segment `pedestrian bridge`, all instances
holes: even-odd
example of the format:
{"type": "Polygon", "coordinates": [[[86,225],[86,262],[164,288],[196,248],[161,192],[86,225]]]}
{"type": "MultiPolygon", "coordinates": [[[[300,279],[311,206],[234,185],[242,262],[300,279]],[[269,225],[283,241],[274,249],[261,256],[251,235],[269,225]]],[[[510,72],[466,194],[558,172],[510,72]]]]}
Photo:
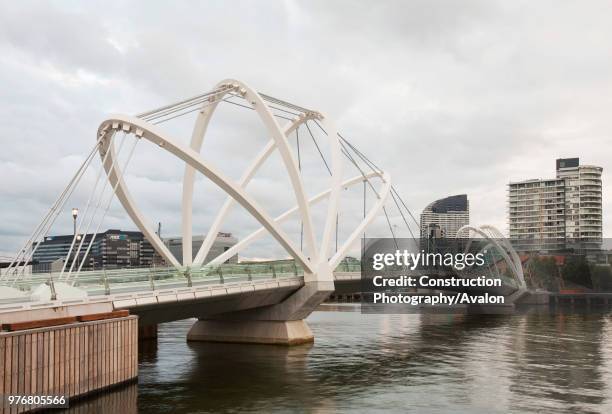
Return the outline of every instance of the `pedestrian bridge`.
{"type": "MultiPolygon", "coordinates": [[[[172,267],[101,270],[82,273],[70,296],[52,300],[57,274],[35,274],[21,280],[17,286],[20,295],[0,300],[0,318],[3,322],[24,320],[33,317],[32,311],[42,317],[51,311],[56,315],[69,316],[80,313],[89,308],[91,313],[126,309],[140,317],[140,324],[149,325],[196,317],[203,317],[274,305],[282,302],[305,285],[303,269],[291,261],[267,263],[231,264],[179,269],[172,267]]],[[[344,261],[334,270],[334,288],[337,293],[361,293],[361,263],[344,261]]],[[[492,289],[490,293],[510,295],[518,290],[517,284],[506,278],[502,289],[492,289]]]]}
{"type": "MultiPolygon", "coordinates": [[[[418,223],[393,185],[389,174],[374,163],[336,130],[330,119],[321,113],[256,91],[240,81],[229,79],[220,82],[209,92],[134,116],[114,114],[101,123],[95,135],[95,145],[83,164],[26,242],[0,280],[0,312],[3,318],[38,318],[42,315],[127,309],[140,316],[141,325],[191,317],[201,318],[190,334],[191,339],[297,343],[314,339],[303,319],[336,289],[356,289],[360,268],[342,268],[345,259],[377,219],[382,218],[389,237],[397,238],[399,229],[392,221],[402,222],[412,238],[418,233],[418,223]],[[128,187],[125,172],[139,142],[146,142],[156,150],[165,152],[184,163],[181,210],[182,258],[174,257],[133,198],[128,187]],[[201,156],[202,147],[209,123],[219,105],[229,105],[254,111],[270,139],[238,179],[233,179],[217,165],[201,156]],[[115,197],[127,215],[169,267],[163,268],[88,271],[83,265],[90,263],[94,238],[80,236],[98,232],[115,197]],[[57,218],[65,209],[75,190],[83,187],[89,192],[88,201],[74,232],[74,237],[59,273],[50,275],[29,274],[25,269],[42,240],[50,233],[57,218]],[[249,183],[273,154],[277,155],[289,183],[286,192],[295,199],[295,206],[274,217],[249,189],[249,183]],[[192,248],[195,178],[203,176],[228,196],[208,227],[205,240],[194,256],[192,248]],[[238,244],[211,260],[207,260],[215,237],[227,220],[232,207],[239,207],[259,223],[259,229],[241,238],[238,244]],[[271,236],[291,259],[293,263],[282,265],[225,265],[227,259],[243,251],[263,236],[271,236]],[[304,174],[303,136],[310,138],[327,186],[325,191],[308,191],[304,174]],[[196,117],[188,146],[160,124],[195,113],[196,117]],[[363,198],[340,217],[340,209],[347,189],[363,186],[363,198]],[[284,224],[293,221],[300,232],[289,234],[284,224]],[[81,181],[87,170],[96,179],[93,185],[81,181]],[[347,222],[351,215],[354,220],[348,231],[339,231],[342,222],[347,222]],[[318,215],[313,213],[319,203],[325,206],[318,215]],[[95,166],[96,153],[100,159],[99,167],[95,166]]],[[[489,239],[515,276],[513,290],[524,290],[522,271],[510,246],[497,244],[492,234],[474,227],[474,232],[489,239]]],[[[232,165],[232,154],[228,154],[223,163],[232,165]]]]}
{"type": "MultiPolygon", "coordinates": [[[[53,274],[34,275],[26,280],[21,280],[18,286],[21,296],[3,299],[0,303],[0,320],[20,320],[24,317],[29,317],[32,311],[64,308],[68,317],[71,313],[70,308],[76,310],[91,307],[93,312],[127,309],[141,317],[141,323],[146,325],[276,304],[280,302],[305,285],[303,270],[293,263],[267,263],[263,264],[228,264],[179,271],[174,267],[142,269],[124,269],[84,272],[74,287],[83,295],[51,300],[53,274]]],[[[361,275],[359,264],[342,263],[334,273],[335,284],[340,287],[344,285],[357,292],[361,275]]]]}

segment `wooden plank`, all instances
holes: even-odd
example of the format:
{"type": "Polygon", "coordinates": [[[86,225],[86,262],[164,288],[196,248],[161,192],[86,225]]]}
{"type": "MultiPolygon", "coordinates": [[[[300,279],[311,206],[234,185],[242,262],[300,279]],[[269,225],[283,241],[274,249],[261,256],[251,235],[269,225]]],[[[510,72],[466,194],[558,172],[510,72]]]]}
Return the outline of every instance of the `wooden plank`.
{"type": "Polygon", "coordinates": [[[106,323],[107,338],[106,345],[107,356],[106,379],[106,384],[107,386],[112,384],[111,380],[112,370],[112,323],[106,323]]]}
{"type": "Polygon", "coordinates": [[[3,374],[4,380],[3,394],[8,396],[11,392],[12,366],[12,347],[13,337],[11,336],[6,337],[4,354],[3,355],[5,363],[3,374]]]}
{"type": "Polygon", "coordinates": [[[49,395],[56,395],[56,386],[55,377],[56,367],[55,365],[57,360],[55,358],[56,346],[56,332],[50,330],[49,335],[49,345],[48,356],[49,360],[48,383],[48,391],[47,391],[49,395]]]}
{"type": "Polygon", "coordinates": [[[38,370],[38,333],[32,333],[31,338],[31,368],[30,387],[30,391],[28,395],[41,395],[37,393],[38,389],[37,390],[38,370]]]}
{"type": "MultiPolygon", "coordinates": [[[[18,394],[19,365],[19,336],[13,336],[13,342],[11,351],[12,355],[11,385],[9,394],[15,395],[18,394]]],[[[16,412],[17,409],[11,408],[11,413],[16,412]]]]}
{"type": "Polygon", "coordinates": [[[112,361],[112,323],[105,323],[107,335],[106,346],[107,363],[106,368],[106,385],[111,385],[112,361]]]}
{"type": "Polygon", "coordinates": [[[105,337],[106,339],[105,330],[106,324],[101,324],[98,329],[99,337],[100,361],[99,359],[100,367],[100,382],[99,387],[103,387],[105,384],[105,363],[106,359],[105,348],[105,337]]]}
{"type": "Polygon", "coordinates": [[[131,374],[130,370],[131,364],[132,344],[131,337],[130,332],[131,334],[130,323],[131,325],[131,320],[126,320],[125,325],[125,335],[127,343],[126,361],[125,376],[125,380],[129,379],[131,374]]]}
{"type": "Polygon", "coordinates": [[[48,395],[48,352],[49,346],[48,342],[49,338],[49,332],[43,332],[39,337],[39,364],[42,368],[42,371],[39,377],[39,384],[37,388],[40,390],[41,395],[48,395]]]}
{"type": "Polygon", "coordinates": [[[71,344],[72,348],[71,357],[71,396],[77,395],[76,394],[77,362],[78,353],[77,344],[77,334],[78,328],[71,328],[71,344]]]}
{"type": "Polygon", "coordinates": [[[64,363],[63,378],[63,388],[66,396],[70,396],[70,357],[71,353],[70,330],[68,329],[62,329],[64,336],[64,352],[63,359],[64,363]]]}
{"type": "Polygon", "coordinates": [[[133,370],[132,377],[133,378],[137,377],[138,373],[138,353],[137,349],[138,345],[138,324],[137,319],[132,319],[132,339],[133,343],[132,348],[133,352],[132,365],[133,370]]]}
{"type": "MultiPolygon", "coordinates": [[[[39,333],[33,332],[31,335],[31,363],[29,384],[29,390],[28,395],[40,395],[37,388],[38,376],[38,337],[39,333]]],[[[37,407],[33,403],[30,407],[31,408],[37,407]]]]}
{"type": "Polygon", "coordinates": [[[96,374],[95,363],[96,359],[95,346],[96,345],[95,340],[95,326],[90,324],[89,328],[90,332],[89,331],[90,339],[90,362],[89,360],[90,368],[90,374],[88,382],[88,386],[89,390],[93,390],[97,388],[95,388],[95,380],[96,374]]]}
{"type": "Polygon", "coordinates": [[[94,352],[95,356],[95,365],[96,375],[95,388],[98,389],[100,388],[101,365],[100,364],[101,357],[100,342],[100,336],[99,334],[100,326],[96,324],[96,328],[94,332],[95,338],[95,348],[94,352]]]}
{"type": "Polygon", "coordinates": [[[107,378],[107,383],[108,385],[112,384],[113,361],[113,340],[114,340],[113,336],[112,321],[107,323],[108,336],[107,347],[108,355],[107,378]]]}
{"type": "Polygon", "coordinates": [[[127,366],[127,360],[129,349],[128,344],[127,331],[126,327],[129,320],[123,320],[122,323],[122,356],[122,373],[121,378],[124,382],[127,378],[127,374],[126,370],[127,366]]]}
{"type": "Polygon", "coordinates": [[[5,364],[6,358],[5,351],[6,337],[2,336],[0,339],[0,394],[4,399],[0,408],[4,412],[3,406],[6,400],[6,395],[4,391],[4,382],[5,378],[4,374],[5,370],[5,364]]]}
{"type": "Polygon", "coordinates": [[[76,395],[79,395],[83,393],[82,375],[82,369],[84,352],[83,341],[83,327],[78,325],[76,329],[77,331],[77,339],[78,343],[77,344],[78,354],[76,364],[76,372],[77,370],[76,379],[76,395]]]}
{"type": "Polygon", "coordinates": [[[118,383],[122,382],[122,362],[123,354],[124,350],[122,346],[122,333],[123,321],[118,319],[117,324],[117,342],[116,340],[117,348],[117,367],[116,380],[118,383]]]}
{"type": "Polygon", "coordinates": [[[24,374],[23,372],[24,380],[24,387],[23,385],[24,395],[31,395],[31,386],[32,364],[32,333],[24,335],[25,346],[25,350],[21,351],[23,352],[25,351],[24,366],[24,374]]]}
{"type": "Polygon", "coordinates": [[[117,365],[118,374],[117,381],[122,383],[123,379],[123,360],[125,351],[123,332],[124,322],[125,320],[121,321],[118,321],[118,367],[117,365]]]}
{"type": "Polygon", "coordinates": [[[133,346],[131,336],[131,320],[127,320],[129,321],[126,321],[126,337],[128,341],[128,350],[129,352],[127,356],[126,379],[130,379],[131,377],[131,358],[133,350],[133,346]]]}
{"type": "Polygon", "coordinates": [[[111,338],[110,339],[110,360],[109,383],[112,384],[114,383],[115,369],[115,345],[116,341],[115,328],[115,323],[110,321],[109,325],[111,338]]]}
{"type": "Polygon", "coordinates": [[[129,373],[131,352],[131,339],[129,335],[130,331],[129,328],[131,320],[124,320],[123,333],[124,352],[123,359],[123,381],[128,380],[130,375],[129,373]]]}
{"type": "Polygon", "coordinates": [[[93,389],[91,385],[93,374],[93,368],[92,370],[93,365],[92,361],[93,351],[92,330],[93,326],[91,325],[86,326],[87,332],[87,353],[86,368],[87,374],[86,393],[93,389]]]}
{"type": "Polygon", "coordinates": [[[109,356],[108,377],[108,385],[113,384],[113,369],[114,347],[114,335],[113,324],[114,323],[110,322],[108,323],[109,337],[108,348],[109,352],[109,356]]]}
{"type": "Polygon", "coordinates": [[[93,350],[94,360],[93,358],[95,377],[94,375],[95,381],[93,381],[93,387],[98,390],[99,387],[98,383],[99,381],[99,374],[100,376],[99,363],[100,354],[99,347],[99,339],[98,332],[99,326],[96,325],[93,331],[94,341],[93,346],[93,350]]]}
{"type": "Polygon", "coordinates": [[[55,364],[54,371],[55,369],[54,388],[54,395],[63,395],[62,378],[62,373],[63,341],[63,331],[59,330],[55,332],[55,344],[54,348],[55,358],[55,364]]]}
{"type": "Polygon", "coordinates": [[[64,359],[64,391],[66,396],[70,397],[70,370],[71,340],[70,329],[64,329],[64,341],[65,351],[63,361],[64,359]]]}
{"type": "Polygon", "coordinates": [[[25,373],[26,354],[24,351],[26,344],[26,335],[18,335],[18,347],[17,351],[18,365],[18,376],[17,395],[24,395],[25,383],[24,385],[25,373]]]}
{"type": "Polygon", "coordinates": [[[77,395],[80,393],[79,388],[79,382],[80,374],[79,372],[81,351],[80,348],[80,327],[78,326],[74,328],[74,336],[73,334],[74,339],[73,344],[74,348],[73,355],[73,382],[72,395],[77,395]]]}
{"type": "Polygon", "coordinates": [[[118,381],[117,377],[118,371],[118,353],[119,349],[118,344],[119,341],[118,336],[118,322],[112,322],[113,340],[113,367],[111,380],[114,384],[118,381]]]}
{"type": "Polygon", "coordinates": [[[79,327],[80,333],[80,350],[81,348],[79,363],[79,394],[84,394],[87,390],[86,383],[86,379],[87,373],[86,369],[87,347],[87,326],[79,327]]]}
{"type": "Polygon", "coordinates": [[[2,329],[9,331],[17,331],[29,329],[41,328],[61,325],[73,323],[77,322],[76,317],[64,317],[58,318],[30,321],[10,323],[2,324],[2,329]]]}
{"type": "Polygon", "coordinates": [[[44,367],[44,338],[45,332],[40,332],[37,336],[37,370],[36,389],[39,395],[44,395],[43,385],[44,367]]]}
{"type": "Polygon", "coordinates": [[[82,315],[77,316],[77,320],[81,322],[85,322],[101,320],[120,318],[129,316],[129,310],[118,310],[116,311],[101,313],[82,315]]]}
{"type": "Polygon", "coordinates": [[[90,326],[91,330],[91,355],[90,359],[92,374],[92,379],[90,382],[90,390],[96,389],[97,367],[97,337],[96,333],[97,327],[92,325],[90,326]]]}
{"type": "Polygon", "coordinates": [[[68,361],[67,380],[69,397],[70,396],[71,398],[74,394],[74,371],[75,349],[75,340],[74,342],[75,335],[74,328],[69,328],[68,331],[68,355],[67,353],[68,361]]]}
{"type": "Polygon", "coordinates": [[[108,362],[109,358],[108,357],[109,353],[108,350],[108,346],[109,332],[107,323],[103,323],[101,326],[102,338],[102,352],[103,356],[102,367],[102,386],[108,386],[108,366],[109,366],[108,362]]]}
{"type": "Polygon", "coordinates": [[[88,360],[89,356],[88,349],[89,351],[88,344],[88,326],[83,326],[82,331],[82,350],[83,348],[81,363],[81,389],[82,393],[88,392],[88,386],[87,379],[89,374],[88,365],[88,360]]]}
{"type": "Polygon", "coordinates": [[[59,347],[58,352],[56,355],[58,358],[58,378],[57,387],[58,395],[68,395],[65,391],[65,366],[66,344],[65,342],[66,338],[66,330],[58,330],[57,333],[59,337],[58,340],[59,347]]]}
{"type": "Polygon", "coordinates": [[[129,335],[130,331],[129,328],[131,320],[125,320],[124,327],[124,334],[126,346],[126,350],[124,360],[125,365],[124,370],[124,380],[128,380],[130,376],[129,367],[130,369],[131,346],[131,339],[129,335]]]}

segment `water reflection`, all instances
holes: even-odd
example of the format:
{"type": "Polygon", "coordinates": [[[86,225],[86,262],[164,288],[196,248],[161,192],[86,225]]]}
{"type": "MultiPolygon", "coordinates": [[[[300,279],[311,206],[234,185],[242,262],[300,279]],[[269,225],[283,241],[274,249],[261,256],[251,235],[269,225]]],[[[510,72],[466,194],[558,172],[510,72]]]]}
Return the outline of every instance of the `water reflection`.
{"type": "MultiPolygon", "coordinates": [[[[74,414],[90,414],[94,413],[99,414],[115,413],[118,414],[134,414],[138,413],[138,408],[137,404],[138,396],[138,384],[134,383],[130,384],[108,390],[106,392],[98,394],[92,397],[80,400],[76,403],[72,403],[69,409],[62,411],[74,414]]],[[[57,412],[60,410],[54,409],[49,409],[48,412],[57,412]]]]}
{"type": "Polygon", "coordinates": [[[528,412],[575,413],[612,412],[612,322],[609,314],[570,315],[535,312],[518,315],[365,315],[358,312],[315,312],[308,320],[316,336],[316,344],[287,348],[279,346],[185,343],[185,335],[193,321],[177,322],[161,326],[157,347],[154,343],[141,351],[137,404],[128,398],[125,412],[165,412],[190,413],[221,412],[289,412],[372,411],[384,409],[434,413],[467,412],[485,413],[528,412]]]}

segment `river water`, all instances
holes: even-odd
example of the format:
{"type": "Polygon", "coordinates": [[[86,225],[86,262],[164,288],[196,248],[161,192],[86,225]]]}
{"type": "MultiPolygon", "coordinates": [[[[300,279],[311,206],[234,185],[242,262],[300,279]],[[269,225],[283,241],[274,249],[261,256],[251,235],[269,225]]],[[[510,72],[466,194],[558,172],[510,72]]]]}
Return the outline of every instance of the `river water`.
{"type": "Polygon", "coordinates": [[[184,338],[193,321],[182,321],[160,325],[158,342],[149,344],[141,350],[138,383],[75,404],[68,412],[155,413],[281,412],[314,413],[342,412],[479,413],[612,413],[612,314],[604,312],[589,315],[537,312],[514,315],[385,315],[361,314],[356,306],[340,305],[312,313],[308,320],[316,339],[315,344],[288,348],[279,346],[187,343],[184,338]]]}

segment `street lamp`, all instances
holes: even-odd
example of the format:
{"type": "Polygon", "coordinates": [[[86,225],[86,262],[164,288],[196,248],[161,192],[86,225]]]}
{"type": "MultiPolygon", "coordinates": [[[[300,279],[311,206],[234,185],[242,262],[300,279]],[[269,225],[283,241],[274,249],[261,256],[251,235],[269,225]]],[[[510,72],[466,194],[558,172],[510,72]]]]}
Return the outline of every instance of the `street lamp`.
{"type": "MultiPolygon", "coordinates": [[[[73,230],[75,241],[76,243],[77,235],[77,220],[78,212],[79,212],[78,208],[72,208],[73,226],[74,232],[73,230]]],[[[75,249],[75,254],[74,259],[76,262],[77,268],[78,266],[78,256],[75,249]]]]}

